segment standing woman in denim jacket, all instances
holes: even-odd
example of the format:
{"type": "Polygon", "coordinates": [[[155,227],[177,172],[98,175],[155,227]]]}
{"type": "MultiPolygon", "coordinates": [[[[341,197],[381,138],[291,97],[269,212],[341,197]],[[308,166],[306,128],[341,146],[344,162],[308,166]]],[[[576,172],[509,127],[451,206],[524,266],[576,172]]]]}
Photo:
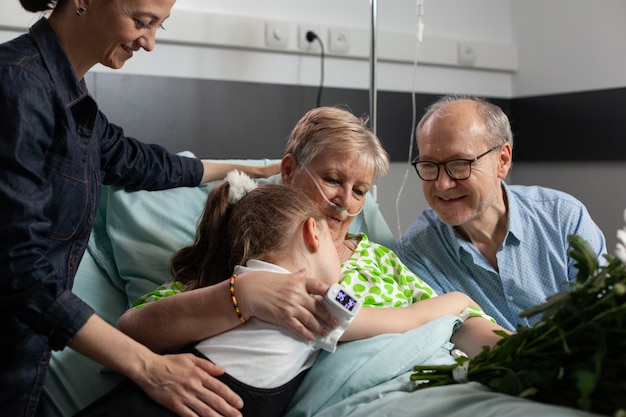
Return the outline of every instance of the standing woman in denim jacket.
{"type": "MultiPolygon", "coordinates": [[[[108,122],[87,90],[83,75],[97,63],[117,70],[140,49],[150,51],[154,48],[155,33],[169,15],[175,0],[20,0],[23,7],[30,12],[48,12],[27,33],[0,46],[0,327],[2,334],[0,351],[0,409],[3,416],[36,416],[51,351],[68,346],[113,370],[123,373],[140,385],[153,399],[182,416],[239,416],[240,398],[214,378],[224,369],[190,355],[158,355],[118,331],[96,315],[93,310],[70,291],[91,231],[102,184],[114,184],[128,188],[153,190],[182,186],[194,186],[210,177],[210,168],[197,159],[177,157],[159,146],[147,145],[125,136],[121,128],[108,122]]],[[[290,291],[297,294],[279,312],[277,297],[271,294],[273,278],[238,280],[238,297],[247,302],[257,315],[305,334],[322,331],[322,323],[314,319],[313,312],[331,323],[330,315],[319,309],[308,293],[322,293],[326,289],[302,274],[296,274],[290,291]],[[261,306],[253,300],[265,300],[268,306],[261,306]]],[[[218,284],[206,307],[215,315],[216,334],[240,324],[230,304],[227,285],[218,284]]],[[[284,277],[275,279],[284,288],[284,277]]]]}

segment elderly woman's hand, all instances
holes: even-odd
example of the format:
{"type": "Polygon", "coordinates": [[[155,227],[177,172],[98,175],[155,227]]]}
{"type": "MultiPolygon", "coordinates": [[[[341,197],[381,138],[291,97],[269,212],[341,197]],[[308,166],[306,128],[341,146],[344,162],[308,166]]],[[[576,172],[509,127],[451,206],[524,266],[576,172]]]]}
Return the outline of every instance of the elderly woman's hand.
{"type": "Polygon", "coordinates": [[[326,336],[329,330],[337,327],[337,321],[333,316],[323,305],[322,297],[328,289],[328,285],[319,280],[306,277],[306,271],[302,270],[289,275],[258,271],[243,274],[237,277],[237,300],[242,313],[245,318],[254,317],[286,328],[298,334],[308,340],[314,340],[315,335],[326,336]]]}

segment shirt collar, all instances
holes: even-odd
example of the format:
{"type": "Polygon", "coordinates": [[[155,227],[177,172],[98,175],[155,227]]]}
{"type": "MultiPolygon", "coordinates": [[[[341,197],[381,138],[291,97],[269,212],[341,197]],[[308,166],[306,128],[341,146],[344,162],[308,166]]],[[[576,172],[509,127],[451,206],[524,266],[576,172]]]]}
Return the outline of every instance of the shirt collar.
{"type": "MultiPolygon", "coordinates": [[[[518,202],[512,197],[510,190],[505,181],[501,181],[503,191],[506,196],[507,202],[507,233],[504,242],[506,242],[510,239],[514,239],[518,242],[523,241],[524,233],[524,226],[521,221],[519,206],[518,202]]],[[[460,258],[460,248],[472,244],[461,237],[453,226],[447,225],[444,224],[444,228],[443,232],[448,235],[449,242],[453,242],[452,247],[456,255],[458,261],[460,258]]]]}
{"type": "Polygon", "coordinates": [[[274,264],[266,262],[261,260],[255,259],[251,259],[247,261],[245,266],[239,265],[235,267],[235,271],[237,274],[241,274],[245,272],[259,270],[279,273],[288,274],[292,273],[286,269],[274,264]]]}
{"type": "Polygon", "coordinates": [[[502,186],[507,199],[507,235],[504,242],[508,242],[509,238],[513,238],[520,242],[524,240],[524,232],[525,228],[523,223],[518,201],[513,196],[507,184],[502,180],[502,186]]]}
{"type": "Polygon", "coordinates": [[[68,106],[85,97],[88,93],[84,79],[80,80],[77,79],[71,63],[52,28],[46,18],[42,18],[31,27],[29,31],[31,36],[38,48],[47,69],[56,87],[56,89],[63,98],[64,101],[68,106]]]}

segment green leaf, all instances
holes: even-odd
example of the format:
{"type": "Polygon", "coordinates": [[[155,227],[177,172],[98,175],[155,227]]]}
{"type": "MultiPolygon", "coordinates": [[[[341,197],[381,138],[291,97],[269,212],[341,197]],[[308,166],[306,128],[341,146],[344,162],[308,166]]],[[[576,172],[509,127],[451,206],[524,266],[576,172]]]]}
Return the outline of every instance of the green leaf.
{"type": "Polygon", "coordinates": [[[597,383],[597,377],[594,373],[587,370],[580,370],[575,373],[576,381],[576,385],[580,392],[582,396],[587,397],[595,390],[597,383]]]}
{"type": "Polygon", "coordinates": [[[579,270],[577,276],[577,282],[581,284],[585,283],[590,276],[594,275],[599,266],[597,256],[590,244],[583,238],[577,235],[569,235],[568,238],[571,248],[569,252],[569,256],[576,261],[574,265],[579,270]]]}

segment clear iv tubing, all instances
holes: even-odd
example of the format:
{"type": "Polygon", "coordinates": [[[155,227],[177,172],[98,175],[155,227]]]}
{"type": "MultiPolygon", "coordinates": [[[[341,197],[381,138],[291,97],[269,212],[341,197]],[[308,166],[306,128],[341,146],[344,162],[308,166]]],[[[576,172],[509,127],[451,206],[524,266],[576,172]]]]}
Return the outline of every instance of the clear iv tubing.
{"type": "Polygon", "coordinates": [[[424,5],[423,0],[417,0],[416,9],[417,16],[416,35],[416,40],[414,56],[412,83],[412,90],[411,94],[412,104],[412,118],[411,131],[409,143],[408,162],[407,167],[397,195],[395,204],[398,236],[401,241],[402,237],[402,230],[400,222],[399,203],[408,175],[410,162],[412,158],[413,146],[415,136],[416,122],[416,98],[415,100],[416,90],[415,81],[418,62],[418,57],[419,47],[423,40],[423,35],[424,25],[423,21],[424,11],[424,5]]]}
{"type": "Polygon", "coordinates": [[[336,210],[337,214],[344,215],[350,217],[354,217],[361,213],[363,206],[355,213],[350,213],[345,209],[329,200],[314,177],[308,169],[303,164],[299,164],[303,169],[310,177],[313,182],[316,186],[321,195],[327,203],[329,205],[336,210]]]}

